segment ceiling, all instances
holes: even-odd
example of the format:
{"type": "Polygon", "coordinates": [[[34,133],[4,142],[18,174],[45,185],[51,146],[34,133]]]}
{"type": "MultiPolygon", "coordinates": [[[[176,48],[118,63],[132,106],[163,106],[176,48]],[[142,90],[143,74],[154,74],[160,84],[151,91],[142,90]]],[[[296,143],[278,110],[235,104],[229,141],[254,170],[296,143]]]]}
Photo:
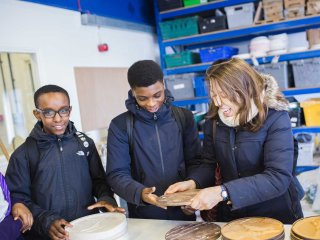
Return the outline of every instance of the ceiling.
{"type": "Polygon", "coordinates": [[[63,0],[65,1],[57,0],[21,0],[23,1],[32,2],[51,6],[61,8],[77,11],[81,12],[81,13],[100,16],[139,24],[154,26],[154,17],[153,0],[63,0]]]}

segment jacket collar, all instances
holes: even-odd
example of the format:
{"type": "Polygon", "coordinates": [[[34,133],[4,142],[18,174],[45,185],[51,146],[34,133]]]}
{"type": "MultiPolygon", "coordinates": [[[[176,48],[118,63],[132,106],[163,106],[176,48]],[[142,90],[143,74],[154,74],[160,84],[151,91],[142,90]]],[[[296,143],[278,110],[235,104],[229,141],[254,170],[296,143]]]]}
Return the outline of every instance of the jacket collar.
{"type": "Polygon", "coordinates": [[[68,125],[64,134],[57,136],[59,135],[48,134],[43,131],[43,126],[41,121],[38,121],[35,125],[31,132],[29,136],[35,139],[40,145],[45,144],[49,142],[55,142],[59,138],[65,139],[72,138],[76,132],[77,131],[72,121],[69,121],[68,125]]]}
{"type": "MultiPolygon", "coordinates": [[[[283,111],[281,110],[287,111],[289,110],[289,106],[288,101],[284,98],[274,77],[270,75],[260,73],[260,74],[263,78],[265,83],[265,89],[263,93],[261,93],[261,98],[267,107],[273,109],[277,111],[283,111]]],[[[235,127],[239,126],[239,122],[237,118],[235,119],[226,118],[219,112],[218,111],[220,121],[225,125],[226,125],[230,127],[235,127]]],[[[253,101],[251,103],[251,113],[249,117],[248,115],[248,122],[252,120],[257,114],[258,112],[256,107],[253,101]]]]}
{"type": "Polygon", "coordinates": [[[289,105],[288,101],[284,98],[283,99],[283,95],[280,90],[278,84],[273,76],[260,73],[262,74],[260,75],[264,78],[265,82],[265,90],[263,100],[267,107],[270,108],[274,109],[277,111],[281,111],[283,110],[288,111],[289,109],[289,105]]]}
{"type": "Polygon", "coordinates": [[[157,112],[153,113],[147,111],[139,106],[135,98],[132,93],[131,89],[128,93],[128,98],[125,103],[128,110],[129,111],[139,119],[143,121],[148,122],[152,121],[153,122],[156,120],[165,119],[169,115],[167,114],[171,114],[171,109],[172,103],[174,99],[172,95],[169,90],[165,89],[165,100],[164,102],[157,112]]]}

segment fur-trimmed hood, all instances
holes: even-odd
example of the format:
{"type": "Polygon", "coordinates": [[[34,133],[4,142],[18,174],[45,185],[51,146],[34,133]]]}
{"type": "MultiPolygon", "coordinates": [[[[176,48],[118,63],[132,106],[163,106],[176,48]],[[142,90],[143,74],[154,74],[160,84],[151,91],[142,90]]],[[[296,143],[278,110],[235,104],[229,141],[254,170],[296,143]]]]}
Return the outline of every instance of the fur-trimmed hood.
{"type": "Polygon", "coordinates": [[[265,84],[264,101],[268,108],[271,108],[276,110],[279,111],[283,110],[288,111],[289,109],[289,104],[287,100],[285,98],[283,94],[279,89],[279,88],[278,84],[273,76],[265,74],[260,73],[260,74],[263,78],[265,80],[265,84]]]}

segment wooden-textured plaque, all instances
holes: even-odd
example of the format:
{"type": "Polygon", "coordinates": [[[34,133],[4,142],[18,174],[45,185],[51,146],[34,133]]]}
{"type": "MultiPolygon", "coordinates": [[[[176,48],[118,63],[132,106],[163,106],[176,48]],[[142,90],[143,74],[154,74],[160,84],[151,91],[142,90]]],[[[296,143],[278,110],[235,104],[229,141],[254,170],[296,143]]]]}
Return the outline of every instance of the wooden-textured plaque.
{"type": "Polygon", "coordinates": [[[217,225],[211,222],[196,222],[178,226],[172,229],[168,232],[166,233],[165,238],[167,240],[201,240],[206,239],[215,240],[219,238],[220,236],[221,230],[220,226],[217,225]]]}
{"type": "Polygon", "coordinates": [[[190,205],[191,201],[191,199],[201,190],[199,189],[191,189],[193,190],[189,190],[182,192],[177,192],[172,194],[164,195],[160,196],[157,201],[160,204],[163,206],[181,206],[190,205]]]}
{"type": "Polygon", "coordinates": [[[293,224],[291,230],[291,235],[292,239],[306,239],[311,240],[320,239],[320,216],[311,216],[313,217],[308,217],[300,219],[293,224]]]}
{"type": "Polygon", "coordinates": [[[222,227],[221,231],[222,239],[227,240],[267,240],[280,239],[284,239],[284,229],[283,224],[279,221],[275,219],[263,217],[251,217],[249,218],[243,218],[232,221],[222,227]]]}

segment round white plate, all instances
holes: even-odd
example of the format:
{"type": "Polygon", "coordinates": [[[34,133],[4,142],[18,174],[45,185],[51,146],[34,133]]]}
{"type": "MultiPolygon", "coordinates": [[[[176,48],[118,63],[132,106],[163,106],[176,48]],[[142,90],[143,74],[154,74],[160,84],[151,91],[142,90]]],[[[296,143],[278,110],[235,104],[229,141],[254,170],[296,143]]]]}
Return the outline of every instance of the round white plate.
{"type": "Polygon", "coordinates": [[[66,229],[69,233],[70,239],[73,240],[108,240],[115,239],[121,236],[127,232],[127,226],[126,215],[119,213],[111,213],[100,213],[87,216],[77,219],[70,223],[74,226],[66,229]]]}

